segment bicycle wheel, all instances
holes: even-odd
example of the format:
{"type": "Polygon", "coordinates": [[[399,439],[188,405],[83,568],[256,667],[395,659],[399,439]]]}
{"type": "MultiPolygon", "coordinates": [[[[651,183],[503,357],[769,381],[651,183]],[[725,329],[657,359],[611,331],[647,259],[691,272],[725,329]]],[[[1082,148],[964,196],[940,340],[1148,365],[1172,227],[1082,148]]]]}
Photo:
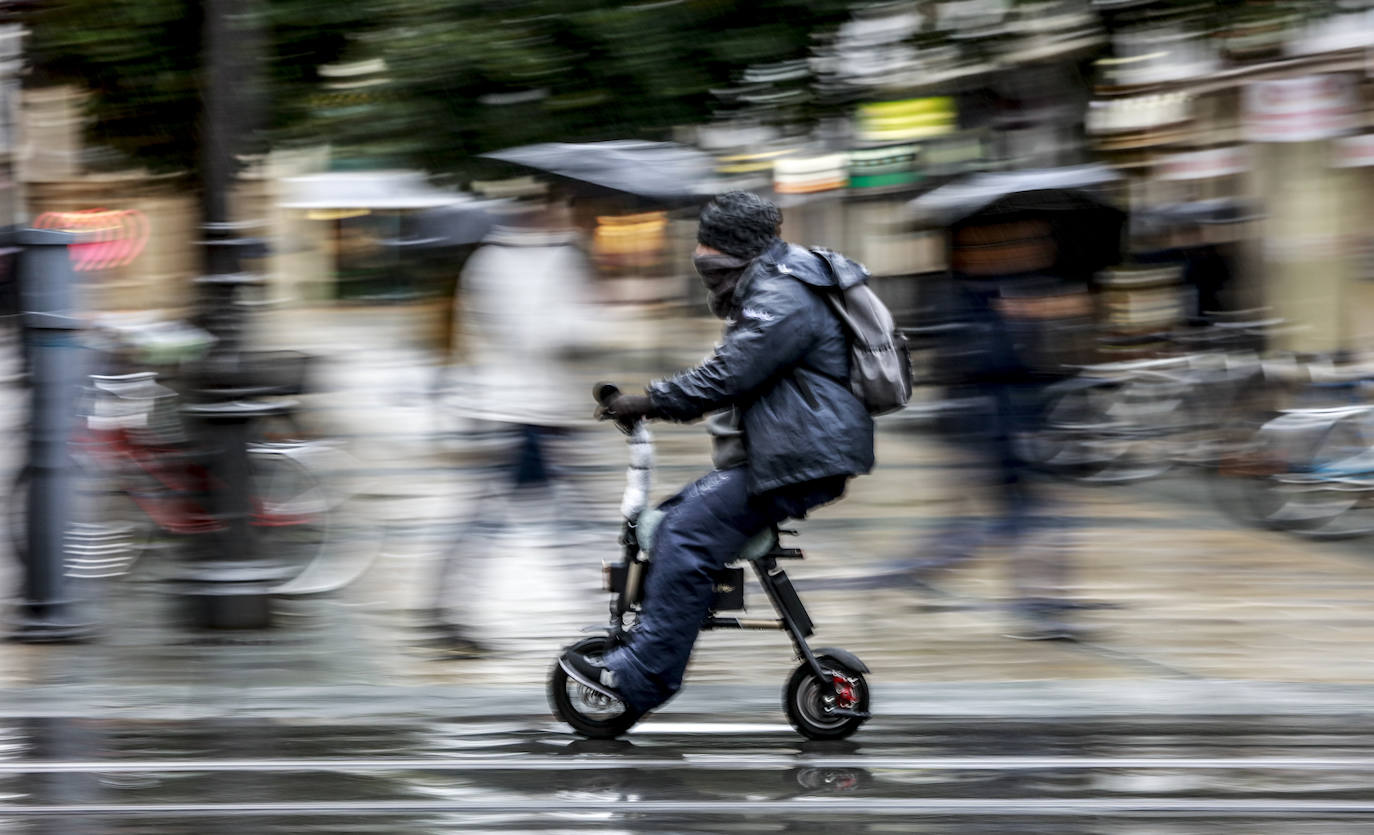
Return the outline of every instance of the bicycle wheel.
{"type": "MultiPolygon", "coordinates": [[[[154,537],[154,527],[133,501],[100,475],[78,466],[73,478],[72,503],[64,543],[65,574],[69,577],[83,579],[104,579],[128,574],[151,545],[154,537]]],[[[29,494],[33,473],[32,467],[27,465],[15,475],[10,488],[8,513],[6,520],[12,553],[21,564],[27,555],[29,494]]]]}
{"type": "Polygon", "coordinates": [[[286,567],[286,579],[296,578],[322,557],[329,526],[329,498],[321,480],[311,469],[291,456],[291,446],[275,444],[249,447],[255,538],[263,554],[286,567]]]}
{"type": "Polygon", "coordinates": [[[870,707],[869,689],[863,674],[830,656],[822,655],[817,659],[836,692],[832,697],[823,689],[810,665],[804,662],[798,666],[791,676],[784,690],[784,710],[792,727],[811,740],[826,740],[845,739],[851,735],[867,720],[870,707]],[[836,715],[832,712],[836,707],[851,711],[850,715],[836,715]]]}
{"type": "Polygon", "coordinates": [[[1102,386],[1068,391],[1052,400],[1046,408],[1043,428],[1018,441],[1018,451],[1033,466],[1076,481],[1103,484],[1123,484],[1154,478],[1168,471],[1173,465],[1160,436],[1167,432],[1158,423],[1135,419],[1132,410],[1142,398],[1144,392],[1128,387],[1102,386]]]}
{"type": "Polygon", "coordinates": [[[1365,429],[1355,420],[1336,421],[1309,445],[1300,445],[1296,453],[1280,435],[1266,430],[1267,424],[1251,429],[1248,440],[1231,442],[1226,454],[1211,471],[1212,494],[1222,509],[1238,521],[1313,539],[1351,538],[1374,533],[1374,456],[1370,451],[1365,429]]]}
{"type": "Polygon", "coordinates": [[[1303,472],[1281,477],[1276,487],[1285,497],[1284,512],[1290,521],[1284,528],[1296,534],[1312,539],[1339,539],[1359,537],[1374,533],[1374,458],[1367,419],[1349,417],[1338,422],[1326,433],[1303,472]]]}
{"type": "MultiPolygon", "coordinates": [[[[612,739],[624,734],[641,718],[640,714],[621,702],[593,691],[570,677],[559,662],[555,661],[548,680],[547,693],[550,706],[555,716],[572,727],[578,734],[593,739],[612,739]]],[[[608,639],[602,635],[583,639],[571,646],[569,650],[597,656],[606,650],[608,639]]]]}

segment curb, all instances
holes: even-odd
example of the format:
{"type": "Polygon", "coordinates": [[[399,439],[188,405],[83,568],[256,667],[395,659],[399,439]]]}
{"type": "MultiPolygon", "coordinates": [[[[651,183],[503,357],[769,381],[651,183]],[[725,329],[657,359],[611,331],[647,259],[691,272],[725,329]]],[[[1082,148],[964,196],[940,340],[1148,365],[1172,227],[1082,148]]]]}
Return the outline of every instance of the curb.
{"type": "MultiPolygon", "coordinates": [[[[1138,721],[1266,718],[1345,719],[1374,715],[1374,684],[1317,684],[1224,680],[1163,681],[1131,679],[1071,682],[1040,681],[1032,682],[883,683],[874,685],[875,721],[898,719],[940,722],[1138,721]]],[[[468,685],[446,686],[382,686],[240,688],[184,685],[43,685],[0,692],[0,719],[51,717],[149,719],[172,721],[255,718],[290,720],[455,721],[550,715],[542,689],[468,685]]],[[[780,687],[711,685],[689,686],[657,715],[711,716],[723,721],[780,717],[780,687]]]]}

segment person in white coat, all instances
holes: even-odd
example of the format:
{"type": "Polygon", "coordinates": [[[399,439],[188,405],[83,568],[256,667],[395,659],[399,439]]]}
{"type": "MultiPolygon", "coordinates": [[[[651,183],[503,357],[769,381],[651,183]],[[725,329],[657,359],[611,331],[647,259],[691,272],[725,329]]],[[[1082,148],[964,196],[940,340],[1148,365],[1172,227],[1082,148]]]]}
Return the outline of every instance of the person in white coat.
{"type": "Polygon", "coordinates": [[[497,463],[476,483],[476,495],[459,530],[442,559],[432,586],[432,612],[444,646],[455,657],[483,653],[471,622],[471,591],[480,557],[475,535],[480,527],[511,514],[517,495],[527,489],[559,492],[558,500],[538,503],[565,517],[575,516],[583,494],[569,479],[570,424],[587,416],[586,397],[567,364],[572,354],[589,346],[596,311],[590,266],[566,201],[550,197],[497,225],[465,265],[460,282],[461,304],[455,312],[468,356],[457,401],[463,414],[489,428],[497,443],[497,463]]]}

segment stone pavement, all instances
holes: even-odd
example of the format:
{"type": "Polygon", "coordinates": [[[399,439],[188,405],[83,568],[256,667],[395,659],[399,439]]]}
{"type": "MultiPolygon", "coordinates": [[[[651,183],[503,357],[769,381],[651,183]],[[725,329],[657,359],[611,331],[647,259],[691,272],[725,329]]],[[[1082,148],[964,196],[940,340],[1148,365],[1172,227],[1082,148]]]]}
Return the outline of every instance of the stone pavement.
{"type": "MultiPolygon", "coordinates": [[[[1093,489],[1064,484],[1053,488],[1067,514],[1078,566],[1072,594],[1097,605],[1080,613],[1091,637],[1079,643],[1013,641],[1005,637],[1006,555],[993,548],[923,590],[905,584],[898,570],[942,518],[988,512],[976,473],[953,447],[898,418],[882,422],[877,471],[800,527],[808,560],[788,567],[817,623],[817,644],[847,647],[869,663],[880,698],[914,711],[1077,712],[1148,709],[1164,712],[1364,710],[1374,692],[1374,572],[1365,543],[1313,543],[1234,525],[1212,508],[1193,474],[1181,473],[1142,487],[1093,489]]],[[[263,634],[203,634],[177,625],[175,602],[157,582],[125,580],[93,589],[103,627],[99,641],[81,646],[0,645],[0,710],[33,710],[68,702],[72,710],[161,712],[305,710],[295,692],[326,703],[333,695],[361,710],[408,698],[416,709],[482,694],[488,706],[540,709],[542,680],[555,654],[585,626],[604,622],[606,599],[598,590],[601,559],[612,558],[625,449],[617,432],[592,425],[576,444],[581,473],[597,517],[569,531],[541,521],[547,501],[527,500],[515,511],[526,521],[464,550],[487,555],[473,607],[496,654],[483,660],[449,660],[430,646],[421,616],[430,576],[481,476],[482,447],[450,434],[457,419],[425,394],[433,372],[410,310],[398,307],[283,311],[270,329],[278,343],[322,354],[321,393],[306,398],[312,425],[339,442],[338,454],[320,464],[350,497],[336,515],[338,540],[366,556],[342,569],[362,576],[337,594],[282,600],[280,628],[263,634]]],[[[780,633],[705,633],[690,671],[686,706],[723,693],[734,704],[773,701],[794,661],[780,633]]],[[[614,329],[621,343],[579,375],[635,383],[703,355],[715,334],[712,323],[625,315],[614,329]]],[[[659,496],[694,477],[707,466],[707,443],[698,426],[659,428],[659,496]]],[[[15,392],[0,408],[13,427],[15,392]]],[[[767,611],[761,592],[751,588],[753,604],[767,611]]]]}

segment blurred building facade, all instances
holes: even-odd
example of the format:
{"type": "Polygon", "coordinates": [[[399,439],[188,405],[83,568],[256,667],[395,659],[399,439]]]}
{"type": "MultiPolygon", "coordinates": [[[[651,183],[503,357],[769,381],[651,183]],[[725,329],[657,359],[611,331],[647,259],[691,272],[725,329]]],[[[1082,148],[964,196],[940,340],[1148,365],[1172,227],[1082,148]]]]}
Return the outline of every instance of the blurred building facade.
{"type": "MultiPolygon", "coordinates": [[[[1229,197],[1256,206],[1257,220],[1209,225],[1205,235],[1236,244],[1234,300],[1307,326],[1285,335],[1292,347],[1320,351],[1374,340],[1374,323],[1362,313],[1374,304],[1374,235],[1362,228],[1374,160],[1369,121],[1369,57],[1374,46],[1374,10],[1366,0],[1211,4],[1207,3],[964,0],[857,5],[848,23],[816,35],[810,57],[740,69],[738,83],[721,91],[716,121],[683,128],[678,136],[718,156],[718,186],[762,190],[784,206],[787,238],[843,250],[868,264],[881,291],[901,316],[918,317],[945,264],[943,235],[911,226],[904,206],[922,192],[969,172],[1106,161],[1128,175],[1130,209],[1143,217],[1159,206],[1229,197]]],[[[275,251],[267,267],[274,297],[310,302],[391,302],[423,296],[403,259],[383,245],[414,205],[375,203],[377,190],[412,196],[431,189],[413,173],[334,174],[335,197],[303,208],[299,191],[325,172],[370,168],[368,159],[341,159],[322,143],[318,148],[272,153],[241,176],[236,214],[270,229],[275,251]]],[[[141,171],[113,173],[81,141],[81,92],[68,87],[25,90],[17,114],[19,142],[8,141],[28,217],[98,208],[137,211],[147,217],[148,241],[136,261],[102,271],[90,303],[102,308],[180,308],[190,301],[189,279],[199,271],[195,203],[175,177],[152,177],[141,171]]],[[[658,212],[594,201],[581,208],[606,299],[641,304],[702,302],[688,259],[695,221],[690,211],[658,212]]],[[[326,71],[330,96],[352,96],[379,83],[386,66],[369,61],[326,71]]],[[[1134,322],[1142,327],[1164,324],[1173,313],[1154,310],[1134,322]]]]}
{"type": "Polygon", "coordinates": [[[1366,313],[1374,302],[1374,288],[1367,273],[1369,237],[1361,217],[1370,209],[1367,168],[1371,165],[1369,51],[1374,44],[1374,10],[1361,3],[1245,4],[1227,19],[1182,13],[1150,15],[1143,9],[1111,16],[1112,57],[1099,61],[1087,126],[1094,152],[1131,175],[1130,208],[1137,214],[1164,204],[1227,198],[1254,207],[1254,221],[1210,225],[1208,236],[1236,246],[1235,294],[1239,303],[1260,306],[1298,326],[1282,335],[1288,347],[1314,352],[1367,345],[1374,334],[1366,313]]]}

